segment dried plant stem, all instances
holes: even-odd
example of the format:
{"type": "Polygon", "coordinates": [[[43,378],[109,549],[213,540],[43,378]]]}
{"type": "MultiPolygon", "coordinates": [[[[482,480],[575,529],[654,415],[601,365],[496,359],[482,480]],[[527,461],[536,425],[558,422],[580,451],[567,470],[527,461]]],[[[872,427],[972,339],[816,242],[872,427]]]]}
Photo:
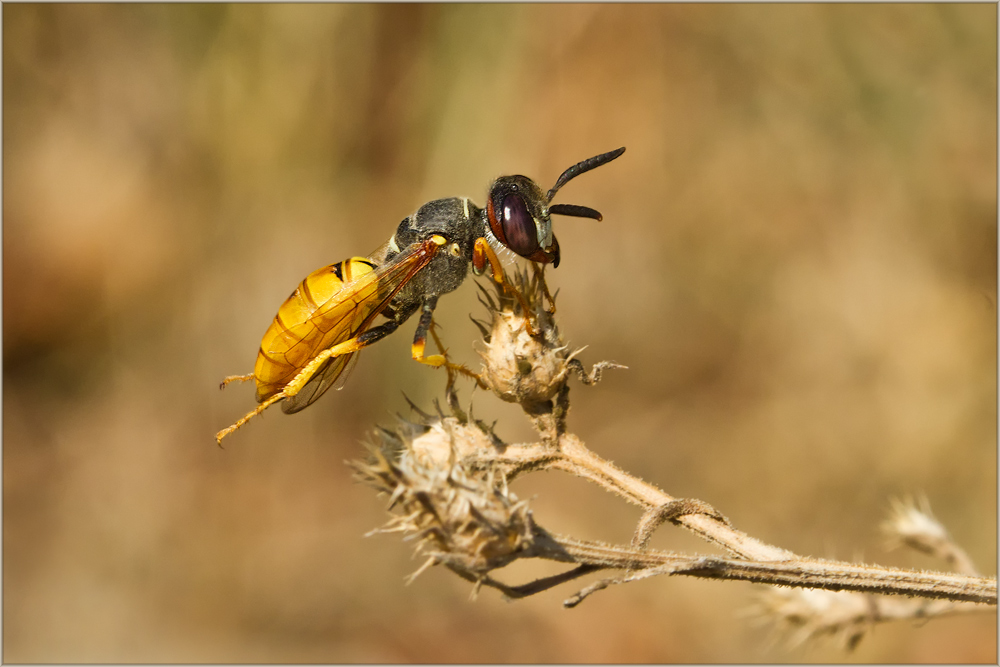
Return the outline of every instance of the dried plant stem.
{"type": "MultiPolygon", "coordinates": [[[[534,556],[589,566],[530,586],[532,593],[597,569],[613,568],[631,571],[621,578],[599,581],[566,603],[574,606],[591,593],[616,583],[622,583],[660,574],[680,574],[709,578],[743,580],[769,584],[886,594],[895,594],[992,604],[997,604],[997,580],[961,574],[922,572],[801,557],[787,550],[764,543],[732,527],[726,519],[703,503],[679,499],[626,472],[592,452],[574,435],[562,434],[555,445],[546,442],[507,446],[502,451],[476,457],[475,465],[497,465],[511,477],[528,472],[548,469],[561,470],[589,480],[631,502],[647,509],[637,532],[638,542],[642,544],[658,523],[655,518],[658,509],[681,503],[699,508],[696,512],[666,517],[729,552],[737,559],[683,555],[666,552],[619,547],[553,536],[547,540],[538,540],[534,556]]],[[[489,580],[486,584],[500,588],[510,596],[519,597],[530,593],[489,580]]]]}
{"type": "MultiPolygon", "coordinates": [[[[526,597],[600,569],[619,569],[627,571],[623,576],[603,579],[585,588],[564,603],[568,607],[576,606],[591,594],[612,585],[626,583],[660,575],[684,575],[704,578],[738,580],[767,584],[886,595],[895,594],[940,599],[924,608],[919,616],[928,617],[960,612],[965,605],[956,606],[947,601],[996,604],[996,580],[965,575],[912,571],[886,567],[850,564],[819,559],[801,558],[779,562],[758,562],[649,550],[636,550],[549,534],[539,528],[530,556],[580,564],[575,569],[520,586],[509,586],[490,577],[468,579],[500,590],[512,598],[526,597]]],[[[879,599],[878,619],[915,618],[912,600],[901,600],[895,603],[879,599]]],[[[865,613],[871,614],[870,603],[866,603],[865,613]]]]}
{"type": "MultiPolygon", "coordinates": [[[[574,435],[564,434],[559,439],[557,448],[545,443],[507,446],[501,454],[485,455],[475,463],[491,463],[503,467],[510,478],[532,471],[548,469],[561,470],[592,481],[621,497],[648,510],[656,510],[679,500],[654,486],[624,471],[611,462],[599,457],[590,450],[574,435]]],[[[681,515],[673,520],[710,542],[717,544],[737,557],[759,561],[781,561],[796,558],[792,552],[764,543],[734,528],[718,515],[712,516],[706,512],[681,515]]]]}
{"type": "MultiPolygon", "coordinates": [[[[653,510],[679,500],[654,486],[626,472],[590,451],[576,436],[564,435],[560,440],[560,450],[563,456],[553,467],[571,472],[579,476],[592,478],[603,486],[630,501],[653,510]]],[[[706,513],[694,513],[677,517],[674,521],[705,539],[720,546],[735,555],[749,560],[768,561],[779,561],[795,558],[791,552],[762,542],[732,527],[721,515],[711,516],[706,513]]]]}
{"type": "Polygon", "coordinates": [[[574,562],[630,570],[641,570],[619,578],[609,579],[600,587],[662,574],[681,574],[706,578],[742,580],[769,584],[838,590],[847,590],[883,594],[897,594],[983,603],[996,603],[997,587],[995,580],[958,574],[913,571],[879,566],[861,565],[809,558],[796,558],[779,562],[760,562],[646,550],[639,551],[556,537],[561,549],[574,557],[574,562]]]}

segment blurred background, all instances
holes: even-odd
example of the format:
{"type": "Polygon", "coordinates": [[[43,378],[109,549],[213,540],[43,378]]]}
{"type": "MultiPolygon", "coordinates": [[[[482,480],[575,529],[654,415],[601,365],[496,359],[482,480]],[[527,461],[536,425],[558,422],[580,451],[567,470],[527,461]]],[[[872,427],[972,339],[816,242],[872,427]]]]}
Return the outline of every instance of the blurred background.
{"type": "MultiPolygon", "coordinates": [[[[3,378],[4,660],[10,662],[515,662],[996,661],[996,614],[880,626],[851,654],[827,640],[791,651],[744,615],[756,591],[750,584],[659,578],[603,591],[572,611],[560,606],[575,584],[511,604],[489,589],[470,602],[470,584],[437,567],[403,585],[420,563],[395,535],[362,536],[385,521],[384,501],[353,481],[344,460],[359,457],[372,429],[407,411],[403,392],[427,410],[443,395],[444,375],[408,359],[414,321],[364,353],[348,385],[293,417],[272,409],[217,447],[213,435],[255,405],[250,385],[217,389],[224,375],[251,372],[261,336],[282,301],[307,272],[378,247],[405,216],[430,199],[463,195],[482,205],[492,177],[521,172],[549,188],[566,166],[624,144],[625,156],[570,183],[556,200],[599,208],[605,220],[556,219],[563,264],[549,274],[564,334],[588,365],[607,358],[627,365],[593,388],[574,385],[569,427],[598,453],[676,496],[701,498],[760,539],[809,555],[940,570],[938,562],[886,548],[879,530],[891,497],[921,493],[986,575],[996,573],[997,99],[996,5],[3,5],[3,378]]],[[[517,482],[542,526],[582,538],[626,542],[640,512],[578,480],[552,473],[517,482]]],[[[436,311],[449,352],[459,361],[476,362],[471,315],[483,315],[471,278],[436,311]]],[[[460,395],[510,443],[533,437],[518,410],[463,384],[460,395]]],[[[714,549],[675,528],[664,527],[653,546],[705,553],[714,549]]],[[[505,579],[514,584],[560,568],[518,566],[505,579]]]]}

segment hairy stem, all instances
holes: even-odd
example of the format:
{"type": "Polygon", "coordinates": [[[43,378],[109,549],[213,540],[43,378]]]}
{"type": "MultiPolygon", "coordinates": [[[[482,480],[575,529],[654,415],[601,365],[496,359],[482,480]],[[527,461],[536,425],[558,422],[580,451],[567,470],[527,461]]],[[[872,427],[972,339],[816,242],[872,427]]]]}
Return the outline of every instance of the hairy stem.
{"type": "Polygon", "coordinates": [[[551,536],[560,546],[552,558],[562,561],[569,554],[575,563],[637,571],[617,579],[609,579],[607,584],[620,583],[662,574],[680,574],[705,578],[741,580],[767,584],[886,594],[895,594],[991,604],[997,604],[997,584],[995,579],[958,574],[913,571],[887,567],[845,563],[820,559],[795,557],[777,562],[757,562],[648,550],[636,550],[582,541],[560,536],[551,536]]]}
{"type": "MultiPolygon", "coordinates": [[[[630,502],[648,509],[658,508],[679,500],[654,486],[624,471],[612,463],[594,454],[575,435],[565,434],[558,439],[558,450],[545,443],[508,446],[503,452],[483,455],[490,462],[501,466],[511,478],[528,471],[547,469],[561,470],[592,481],[630,502]]],[[[734,528],[719,517],[700,513],[683,515],[672,520],[710,542],[719,545],[737,557],[760,561],[780,561],[795,558],[793,553],[760,541],[734,528]]]]}

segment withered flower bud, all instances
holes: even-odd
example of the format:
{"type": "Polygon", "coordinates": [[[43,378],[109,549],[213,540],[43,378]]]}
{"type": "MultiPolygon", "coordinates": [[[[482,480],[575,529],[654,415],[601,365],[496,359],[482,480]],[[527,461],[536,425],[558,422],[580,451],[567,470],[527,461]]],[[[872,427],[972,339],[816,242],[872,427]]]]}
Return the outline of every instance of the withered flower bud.
{"type": "Polygon", "coordinates": [[[489,388],[505,401],[523,404],[541,403],[552,399],[565,384],[569,373],[568,363],[572,356],[568,354],[552,314],[544,308],[543,299],[547,291],[540,273],[529,279],[519,271],[512,281],[525,301],[523,305],[514,295],[507,293],[497,284],[496,295],[483,290],[485,296],[482,300],[492,318],[488,328],[483,326],[485,344],[480,353],[483,360],[483,369],[480,376],[489,388]],[[524,304],[529,312],[525,313],[524,304]]]}

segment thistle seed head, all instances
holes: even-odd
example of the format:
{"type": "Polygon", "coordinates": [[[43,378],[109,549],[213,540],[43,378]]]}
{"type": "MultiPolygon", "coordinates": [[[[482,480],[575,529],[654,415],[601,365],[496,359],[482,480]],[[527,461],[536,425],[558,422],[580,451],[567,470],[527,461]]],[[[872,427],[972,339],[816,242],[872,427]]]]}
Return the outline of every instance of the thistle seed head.
{"type": "Polygon", "coordinates": [[[484,290],[485,299],[481,299],[489,312],[490,324],[484,328],[484,345],[480,352],[483,362],[481,377],[490,389],[505,401],[526,404],[551,400],[565,384],[569,373],[568,362],[570,358],[552,314],[544,306],[543,300],[547,291],[542,272],[537,272],[531,279],[518,270],[511,281],[528,307],[527,313],[517,298],[497,284],[495,294],[484,290]],[[532,336],[532,329],[538,335],[532,336]]]}
{"type": "Polygon", "coordinates": [[[456,460],[460,461],[493,448],[493,444],[489,437],[477,426],[471,423],[463,423],[452,416],[441,419],[436,419],[426,426],[426,431],[409,442],[408,451],[410,455],[430,467],[442,469],[449,467],[456,460]]]}
{"type": "Polygon", "coordinates": [[[380,532],[405,532],[417,539],[417,552],[430,557],[434,563],[444,563],[455,569],[479,577],[520,557],[532,544],[534,523],[525,502],[519,501],[508,489],[503,475],[496,471],[469,470],[462,466],[461,450],[491,445],[488,438],[474,426],[470,427],[448,417],[429,425],[423,434],[412,437],[412,433],[380,431],[369,461],[352,463],[361,480],[388,495],[394,516],[380,532]]]}

